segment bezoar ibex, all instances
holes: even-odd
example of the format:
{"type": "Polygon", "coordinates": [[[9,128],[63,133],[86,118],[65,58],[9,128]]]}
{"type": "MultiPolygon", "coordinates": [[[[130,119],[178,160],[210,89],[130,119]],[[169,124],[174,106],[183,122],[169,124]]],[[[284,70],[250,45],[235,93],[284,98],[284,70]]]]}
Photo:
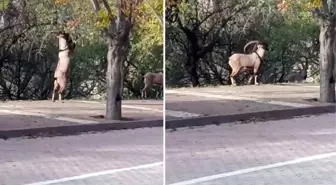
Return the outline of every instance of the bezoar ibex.
{"type": "Polygon", "coordinates": [[[232,70],[230,77],[232,85],[236,85],[236,82],[234,78],[239,72],[241,69],[245,70],[249,69],[253,69],[253,74],[248,81],[250,85],[253,77],[256,85],[258,85],[259,84],[257,80],[257,73],[262,61],[265,54],[265,51],[269,49],[267,43],[256,40],[255,41],[251,41],[247,43],[244,47],[244,53],[246,53],[246,49],[251,45],[254,44],[254,46],[251,54],[236,53],[230,56],[229,59],[228,63],[232,70]]]}
{"type": "Polygon", "coordinates": [[[285,76],[284,81],[285,82],[289,83],[290,82],[294,82],[299,83],[305,80],[306,80],[307,76],[307,72],[303,70],[299,72],[292,72],[285,76]]]}
{"type": "MultiPolygon", "coordinates": [[[[143,89],[142,88],[141,97],[143,98],[147,98],[147,90],[153,86],[153,85],[157,85],[160,87],[161,95],[162,98],[163,94],[163,73],[161,72],[155,73],[149,72],[144,75],[144,83],[145,85],[143,89]]],[[[160,93],[159,91],[156,95],[156,97],[158,97],[160,93]]]]}
{"type": "Polygon", "coordinates": [[[68,68],[69,68],[70,58],[73,55],[75,47],[76,46],[69,34],[62,31],[58,32],[56,36],[57,36],[59,43],[59,51],[58,58],[59,58],[57,66],[54,75],[54,84],[52,98],[53,103],[55,100],[55,94],[57,90],[59,101],[63,100],[62,99],[62,94],[64,90],[66,85],[68,68]]]}

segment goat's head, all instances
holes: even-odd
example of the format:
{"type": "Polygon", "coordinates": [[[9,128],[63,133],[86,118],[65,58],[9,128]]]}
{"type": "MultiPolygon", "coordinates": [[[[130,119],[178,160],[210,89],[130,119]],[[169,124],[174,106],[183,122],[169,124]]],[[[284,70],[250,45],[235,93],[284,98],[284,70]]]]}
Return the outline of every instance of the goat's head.
{"type": "MultiPolygon", "coordinates": [[[[75,48],[75,42],[74,44],[70,35],[70,34],[63,31],[59,31],[56,35],[56,37],[60,39],[61,38],[65,40],[65,43],[64,42],[64,40],[63,42],[64,44],[62,44],[63,46],[61,47],[65,47],[66,44],[72,52],[75,48]]],[[[62,42],[62,41],[59,41],[61,42],[62,42]]]]}
{"type": "Polygon", "coordinates": [[[60,31],[56,33],[56,37],[59,38],[65,38],[66,37],[66,33],[64,31],[60,31]]]}
{"type": "Polygon", "coordinates": [[[267,51],[268,51],[268,44],[265,42],[260,41],[257,45],[258,50],[260,48],[261,48],[267,51]]]}
{"type": "Polygon", "coordinates": [[[253,40],[255,41],[251,41],[247,43],[244,47],[244,53],[248,52],[247,51],[247,49],[250,45],[254,44],[254,46],[252,50],[253,51],[261,49],[266,50],[268,50],[268,44],[265,42],[257,40],[253,40]]]}
{"type": "Polygon", "coordinates": [[[67,42],[71,42],[72,40],[69,33],[63,32],[65,31],[61,31],[59,32],[58,32],[56,36],[58,37],[56,38],[62,38],[66,40],[67,42]]]}

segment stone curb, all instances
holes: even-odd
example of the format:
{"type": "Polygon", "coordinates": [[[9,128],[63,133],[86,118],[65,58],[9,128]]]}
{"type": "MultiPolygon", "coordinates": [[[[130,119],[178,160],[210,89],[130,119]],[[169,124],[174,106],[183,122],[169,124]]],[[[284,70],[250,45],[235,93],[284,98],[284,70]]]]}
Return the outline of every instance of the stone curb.
{"type": "Polygon", "coordinates": [[[14,130],[0,131],[0,138],[4,139],[22,137],[43,137],[60,136],[75,135],[86,132],[99,132],[113,130],[134,129],[138,128],[153,127],[163,127],[163,120],[150,120],[132,121],[108,122],[92,124],[84,124],[64,126],[46,127],[37,128],[33,128],[14,130]]]}
{"type": "Polygon", "coordinates": [[[214,124],[218,125],[223,123],[242,122],[262,121],[277,120],[288,119],[300,116],[316,115],[326,113],[336,113],[336,104],[331,105],[327,105],[310,107],[298,108],[293,108],[278,110],[255,112],[238,114],[224,115],[216,115],[190,118],[180,119],[167,120],[165,125],[166,125],[165,129],[174,129],[179,127],[183,127],[202,126],[214,124]]]}

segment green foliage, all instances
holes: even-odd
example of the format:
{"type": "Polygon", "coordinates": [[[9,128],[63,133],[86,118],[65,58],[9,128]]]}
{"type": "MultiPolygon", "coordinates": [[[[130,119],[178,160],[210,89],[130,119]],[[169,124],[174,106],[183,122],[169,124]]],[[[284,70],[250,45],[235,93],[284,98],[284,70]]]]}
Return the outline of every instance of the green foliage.
{"type": "Polygon", "coordinates": [[[163,5],[163,1],[151,0],[147,0],[149,1],[144,1],[140,4],[139,9],[142,15],[138,15],[134,30],[134,38],[137,42],[136,46],[134,47],[140,47],[147,51],[154,47],[163,45],[163,30],[157,17],[158,15],[162,20],[163,5]]]}
{"type": "MultiPolygon", "coordinates": [[[[64,0],[47,1],[41,0],[32,0],[27,2],[25,9],[27,16],[30,20],[30,24],[36,24],[49,23],[42,26],[33,26],[27,30],[28,24],[21,27],[16,27],[0,34],[0,50],[1,54],[0,61],[0,70],[7,79],[12,79],[7,85],[0,80],[0,97],[3,96],[14,99],[14,94],[21,94],[15,98],[26,98],[45,99],[49,94],[51,89],[53,72],[55,69],[57,61],[57,40],[52,32],[63,30],[70,33],[76,45],[75,53],[71,60],[69,74],[69,81],[66,93],[66,98],[78,98],[82,97],[89,98],[94,96],[102,99],[106,88],[106,58],[107,50],[106,39],[102,34],[102,29],[109,25],[109,18],[106,11],[102,10],[97,13],[93,12],[91,2],[86,0],[78,0],[74,1],[64,0]],[[22,71],[32,71],[33,77],[26,87],[23,82],[18,86],[17,74],[22,75],[22,81],[27,80],[31,77],[22,71]],[[17,72],[10,73],[4,69],[11,68],[13,71],[18,70],[18,63],[12,62],[14,58],[19,58],[22,62],[21,73],[17,72]],[[12,39],[18,36],[23,37],[10,46],[12,39]],[[11,47],[11,51],[6,51],[6,46],[11,47]],[[69,24],[71,21],[76,23],[75,25],[69,24]],[[5,43],[4,38],[10,38],[5,43]],[[26,33],[21,36],[21,31],[26,33]],[[16,88],[22,88],[20,91],[16,88]],[[7,89],[11,92],[9,95],[7,89]]],[[[162,29],[158,16],[162,19],[163,1],[150,0],[148,1],[143,1],[137,9],[134,25],[131,36],[131,45],[129,54],[125,63],[125,71],[124,98],[134,98],[139,97],[140,91],[143,87],[143,80],[142,76],[147,72],[154,72],[158,69],[163,69],[162,29]]],[[[114,15],[115,9],[111,6],[112,16],[114,15]]],[[[114,1],[108,1],[112,6],[114,1]]]]}
{"type": "Polygon", "coordinates": [[[6,9],[8,4],[8,0],[2,0],[0,7],[0,11],[3,10],[5,10],[6,9]]]}
{"type": "Polygon", "coordinates": [[[101,29],[105,28],[109,25],[110,21],[109,16],[107,12],[103,10],[99,10],[99,12],[97,14],[97,19],[98,19],[96,23],[94,25],[96,28],[101,29]]]}
{"type": "MultiPolygon", "coordinates": [[[[278,1],[268,0],[255,0],[251,6],[243,10],[231,19],[223,27],[217,28],[223,17],[230,15],[231,9],[226,10],[219,16],[212,16],[209,20],[204,22],[204,26],[199,29],[192,29],[194,24],[199,22],[208,15],[215,14],[214,10],[200,3],[197,5],[198,12],[196,15],[196,4],[183,3],[179,4],[179,17],[183,25],[190,29],[192,33],[197,33],[200,41],[206,43],[209,36],[216,30],[221,29],[221,34],[212,36],[219,39],[217,44],[211,52],[200,59],[197,71],[200,78],[201,84],[225,84],[229,83],[229,78],[230,68],[227,63],[230,55],[234,52],[241,52],[245,44],[251,40],[262,40],[268,42],[270,50],[267,53],[265,60],[260,70],[261,78],[261,82],[266,83],[281,82],[286,75],[293,70],[299,69],[306,71],[309,67],[312,73],[318,72],[318,38],[319,30],[313,17],[310,10],[303,6],[302,2],[290,5],[285,12],[279,11],[278,1]]],[[[190,82],[184,63],[188,58],[187,52],[190,48],[191,43],[186,37],[182,30],[176,22],[166,25],[166,36],[167,40],[166,45],[166,81],[169,86],[184,86],[189,84],[190,82]]],[[[239,1],[231,0],[224,3],[215,5],[217,9],[223,8],[238,2],[239,1]]],[[[244,6],[242,0],[236,7],[244,6]]],[[[307,74],[312,76],[315,74],[307,74]]]]}

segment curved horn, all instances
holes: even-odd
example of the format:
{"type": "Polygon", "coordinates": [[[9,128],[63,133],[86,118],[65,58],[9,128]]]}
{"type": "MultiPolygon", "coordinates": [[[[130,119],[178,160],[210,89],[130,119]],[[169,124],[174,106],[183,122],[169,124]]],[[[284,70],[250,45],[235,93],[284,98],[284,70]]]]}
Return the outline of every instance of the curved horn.
{"type": "Polygon", "coordinates": [[[247,43],[244,47],[244,53],[246,53],[246,50],[248,46],[254,43],[256,43],[256,44],[260,42],[261,41],[255,40],[253,41],[251,41],[247,43]]]}

